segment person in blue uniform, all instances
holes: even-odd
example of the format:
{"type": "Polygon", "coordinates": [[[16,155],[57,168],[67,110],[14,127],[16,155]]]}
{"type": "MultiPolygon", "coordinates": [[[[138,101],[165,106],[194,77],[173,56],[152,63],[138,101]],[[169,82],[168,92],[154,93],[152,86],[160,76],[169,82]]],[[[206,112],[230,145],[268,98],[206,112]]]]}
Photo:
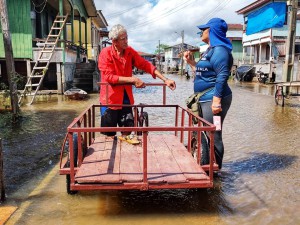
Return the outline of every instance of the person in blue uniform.
{"type": "MultiPolygon", "coordinates": [[[[230,41],[226,36],[226,34],[228,27],[226,22],[220,18],[212,18],[205,24],[197,26],[200,30],[200,36],[202,41],[208,44],[208,47],[198,62],[195,62],[192,57],[191,52],[188,51],[184,52],[184,59],[191,67],[195,73],[194,86],[194,92],[203,92],[203,95],[199,99],[202,112],[202,117],[213,124],[213,116],[217,115],[221,117],[221,128],[232,101],[232,93],[227,81],[230,75],[231,68],[233,63],[232,50],[232,45],[230,41]]],[[[222,164],[224,152],[224,146],[222,138],[222,130],[215,132],[214,141],[215,139],[215,151],[216,161],[220,169],[222,168],[222,164]]],[[[202,164],[208,164],[208,157],[202,157],[202,164]]]]}

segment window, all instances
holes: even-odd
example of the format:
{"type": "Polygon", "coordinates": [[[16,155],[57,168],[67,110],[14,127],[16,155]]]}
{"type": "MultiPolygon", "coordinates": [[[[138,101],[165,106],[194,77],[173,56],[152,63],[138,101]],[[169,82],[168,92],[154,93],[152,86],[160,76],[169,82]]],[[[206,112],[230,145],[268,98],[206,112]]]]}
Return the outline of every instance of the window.
{"type": "Polygon", "coordinates": [[[250,56],[251,50],[251,46],[246,46],[245,51],[246,56],[250,56]]]}

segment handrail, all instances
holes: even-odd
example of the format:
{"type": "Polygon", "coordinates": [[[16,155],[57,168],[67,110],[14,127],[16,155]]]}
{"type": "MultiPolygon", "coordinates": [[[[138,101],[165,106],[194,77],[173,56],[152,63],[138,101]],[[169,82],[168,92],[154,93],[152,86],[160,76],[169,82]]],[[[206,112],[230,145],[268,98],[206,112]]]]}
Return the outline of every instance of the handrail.
{"type": "MultiPolygon", "coordinates": [[[[68,127],[68,131],[70,128],[71,130],[76,129],[74,126],[76,124],[81,121],[84,115],[93,108],[108,107],[114,106],[115,107],[123,107],[142,108],[153,108],[170,107],[174,108],[178,107],[189,115],[194,117],[198,119],[201,122],[207,125],[208,126],[215,126],[209,122],[201,117],[198,116],[193,114],[191,110],[189,109],[182,108],[181,106],[175,105],[148,105],[150,104],[144,105],[139,104],[137,105],[132,105],[114,104],[92,104],[87,108],[77,117],[76,117],[68,127]]],[[[115,127],[113,128],[117,130],[115,131],[121,131],[118,129],[128,129],[126,128],[121,128],[115,127]]],[[[107,129],[103,127],[99,129],[107,129]]]]}
{"type": "MultiPolygon", "coordinates": [[[[126,85],[131,85],[131,86],[134,84],[130,83],[115,84],[111,84],[106,82],[97,82],[97,83],[101,88],[101,85],[105,85],[106,91],[106,103],[108,103],[108,86],[116,86],[123,85],[121,86],[126,85]]],[[[166,103],[166,87],[167,85],[163,83],[145,83],[146,88],[148,86],[162,86],[163,88],[163,105],[167,104],[166,103]]]]}
{"type": "MultiPolygon", "coordinates": [[[[71,180],[71,187],[75,185],[75,175],[78,168],[74,168],[74,149],[73,136],[74,134],[78,135],[77,141],[78,143],[78,166],[80,166],[83,160],[83,153],[84,149],[91,145],[94,139],[96,133],[111,132],[125,132],[127,131],[142,134],[143,162],[143,182],[140,189],[148,189],[149,184],[148,181],[148,177],[147,169],[148,171],[147,156],[147,141],[149,132],[174,132],[177,137],[179,133],[179,141],[184,144],[186,140],[183,136],[187,133],[187,151],[191,153],[192,145],[191,147],[192,132],[197,132],[198,141],[197,146],[198,151],[197,158],[198,165],[200,164],[201,132],[207,132],[210,138],[210,161],[208,166],[204,166],[208,169],[209,175],[209,181],[213,184],[213,172],[215,160],[214,145],[214,133],[216,129],[214,125],[202,118],[193,114],[189,109],[186,109],[178,105],[166,105],[165,98],[165,90],[164,92],[163,105],[140,104],[136,105],[110,104],[92,104],[82,112],[79,116],[74,119],[68,127],[67,132],[69,143],[70,166],[68,170],[71,180]],[[96,121],[98,114],[94,112],[104,106],[107,107],[115,106],[113,107],[132,107],[135,117],[134,127],[102,127],[95,125],[100,123],[96,121]],[[174,115],[172,114],[174,120],[174,124],[155,125],[144,127],[139,127],[136,119],[137,117],[138,109],[144,108],[170,108],[175,110],[174,115]],[[193,125],[192,118],[198,118],[198,124],[193,125]],[[84,145],[83,149],[81,143],[85,144],[84,145]]],[[[166,90],[166,85],[162,83],[147,83],[146,86],[161,86],[166,90]]],[[[104,85],[108,88],[109,83],[99,82],[98,85],[104,85]]],[[[133,85],[131,84],[120,84],[123,85],[133,85]]]]}
{"type": "MultiPolygon", "coordinates": [[[[95,127],[96,114],[91,112],[91,110],[104,105],[92,105],[88,108],[76,118],[73,121],[68,127],[68,135],[70,152],[70,167],[69,169],[71,177],[71,184],[75,186],[75,177],[76,169],[74,164],[73,137],[74,132],[78,135],[78,166],[80,166],[83,160],[82,154],[83,150],[81,146],[81,142],[86,143],[85,148],[92,144],[92,138],[95,133],[102,132],[119,132],[123,131],[140,132],[142,133],[143,147],[143,188],[147,189],[148,185],[147,168],[148,170],[147,157],[147,137],[149,132],[161,131],[162,132],[175,132],[175,137],[177,132],[180,132],[180,142],[184,143],[184,133],[188,131],[188,143],[192,142],[191,141],[191,132],[198,132],[198,153],[197,162],[200,163],[200,151],[201,147],[200,138],[200,132],[204,131],[208,132],[210,139],[210,161],[208,169],[210,182],[213,182],[213,168],[215,160],[214,149],[214,134],[216,127],[204,119],[194,115],[190,110],[185,109],[180,106],[176,105],[121,105],[124,107],[133,107],[134,109],[144,107],[157,107],[166,108],[170,107],[177,111],[181,111],[181,123],[184,119],[187,114],[188,118],[187,125],[183,122],[180,126],[177,120],[179,118],[175,118],[175,125],[167,126],[164,125],[160,126],[138,127],[137,123],[134,127],[95,127]],[[198,119],[198,123],[195,127],[191,121],[194,116],[198,119]],[[79,137],[83,137],[82,141],[79,137]]],[[[191,145],[189,143],[186,149],[190,152],[191,150],[191,145]]],[[[179,112],[176,116],[180,115],[179,112]]]]}

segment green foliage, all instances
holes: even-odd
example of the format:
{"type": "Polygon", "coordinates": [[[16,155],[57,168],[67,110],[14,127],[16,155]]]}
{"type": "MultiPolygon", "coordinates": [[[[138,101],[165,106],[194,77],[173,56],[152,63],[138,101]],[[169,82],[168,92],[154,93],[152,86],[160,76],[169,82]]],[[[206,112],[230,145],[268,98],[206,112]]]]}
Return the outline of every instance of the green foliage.
{"type": "MultiPolygon", "coordinates": [[[[0,104],[0,109],[3,108],[6,110],[10,108],[11,108],[10,94],[10,90],[8,85],[4,83],[0,83],[0,104]]],[[[24,88],[26,82],[26,78],[23,76],[17,73],[13,73],[11,77],[11,81],[12,83],[17,85],[17,89],[19,90],[24,88]]]]}
{"type": "Polygon", "coordinates": [[[0,138],[7,139],[9,139],[15,136],[14,128],[15,129],[19,127],[23,125],[22,124],[23,118],[21,113],[18,113],[17,118],[16,118],[14,114],[9,111],[0,111],[0,138]]]}
{"type": "Polygon", "coordinates": [[[7,139],[12,133],[12,129],[14,124],[13,123],[13,114],[10,112],[2,112],[4,111],[0,112],[0,130],[1,130],[0,134],[0,138],[5,139],[7,139]]]}
{"type": "Polygon", "coordinates": [[[170,46],[165,44],[161,44],[157,46],[156,47],[155,54],[158,54],[160,51],[160,53],[164,53],[164,49],[170,47],[170,46]]]}
{"type": "Polygon", "coordinates": [[[7,112],[2,112],[1,114],[0,112],[1,117],[0,115],[0,128],[3,129],[10,125],[12,120],[12,114],[7,112]]]}
{"type": "MultiPolygon", "coordinates": [[[[0,109],[2,108],[6,109],[10,108],[10,103],[9,99],[10,95],[9,87],[4,83],[0,83],[0,89],[1,93],[0,100],[1,106],[0,104],[0,109]]],[[[3,117],[1,114],[1,120],[2,118],[3,117]]],[[[0,122],[0,128],[1,126],[1,121],[0,122]]]]}
{"type": "Polygon", "coordinates": [[[16,83],[17,85],[17,89],[19,90],[24,88],[26,82],[26,78],[23,76],[17,73],[14,73],[11,77],[12,82],[16,83]]]}
{"type": "MultiPolygon", "coordinates": [[[[23,89],[26,83],[26,78],[23,76],[17,73],[13,73],[11,77],[11,81],[16,84],[17,84],[17,88],[18,90],[23,89]]],[[[9,94],[9,89],[8,85],[4,83],[0,83],[0,90],[8,91],[9,94]]]]}

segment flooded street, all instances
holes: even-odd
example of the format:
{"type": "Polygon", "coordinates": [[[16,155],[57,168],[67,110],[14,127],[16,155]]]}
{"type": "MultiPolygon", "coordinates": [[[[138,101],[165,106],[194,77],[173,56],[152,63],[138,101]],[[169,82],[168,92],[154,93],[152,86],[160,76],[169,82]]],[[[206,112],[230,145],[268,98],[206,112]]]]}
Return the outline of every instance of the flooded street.
{"type": "MultiPolygon", "coordinates": [[[[284,108],[275,105],[272,85],[264,85],[257,83],[237,83],[230,81],[233,94],[233,101],[223,127],[223,136],[225,148],[224,164],[219,176],[215,178],[215,186],[211,189],[150,191],[145,192],[137,191],[106,191],[80,192],[76,195],[67,195],[66,190],[65,177],[58,174],[59,169],[58,164],[60,149],[68,124],[87,106],[98,103],[98,94],[93,94],[85,101],[70,101],[61,96],[48,99],[47,103],[41,102],[22,108],[24,119],[19,127],[14,127],[14,134],[4,134],[11,139],[4,139],[4,158],[7,192],[7,202],[0,207],[17,206],[18,208],[6,224],[37,224],[50,225],[54,224],[73,225],[78,224],[129,225],[208,224],[300,224],[300,219],[298,211],[300,207],[300,137],[300,101],[296,99],[288,100],[284,108]]],[[[173,92],[167,89],[167,104],[178,104],[184,106],[184,101],[193,91],[193,81],[176,75],[167,76],[177,82],[177,89],[173,92]]],[[[135,92],[135,103],[161,103],[161,91],[153,89],[149,91],[145,90],[135,92]]],[[[143,75],[142,80],[154,81],[147,78],[143,75]]]]}

